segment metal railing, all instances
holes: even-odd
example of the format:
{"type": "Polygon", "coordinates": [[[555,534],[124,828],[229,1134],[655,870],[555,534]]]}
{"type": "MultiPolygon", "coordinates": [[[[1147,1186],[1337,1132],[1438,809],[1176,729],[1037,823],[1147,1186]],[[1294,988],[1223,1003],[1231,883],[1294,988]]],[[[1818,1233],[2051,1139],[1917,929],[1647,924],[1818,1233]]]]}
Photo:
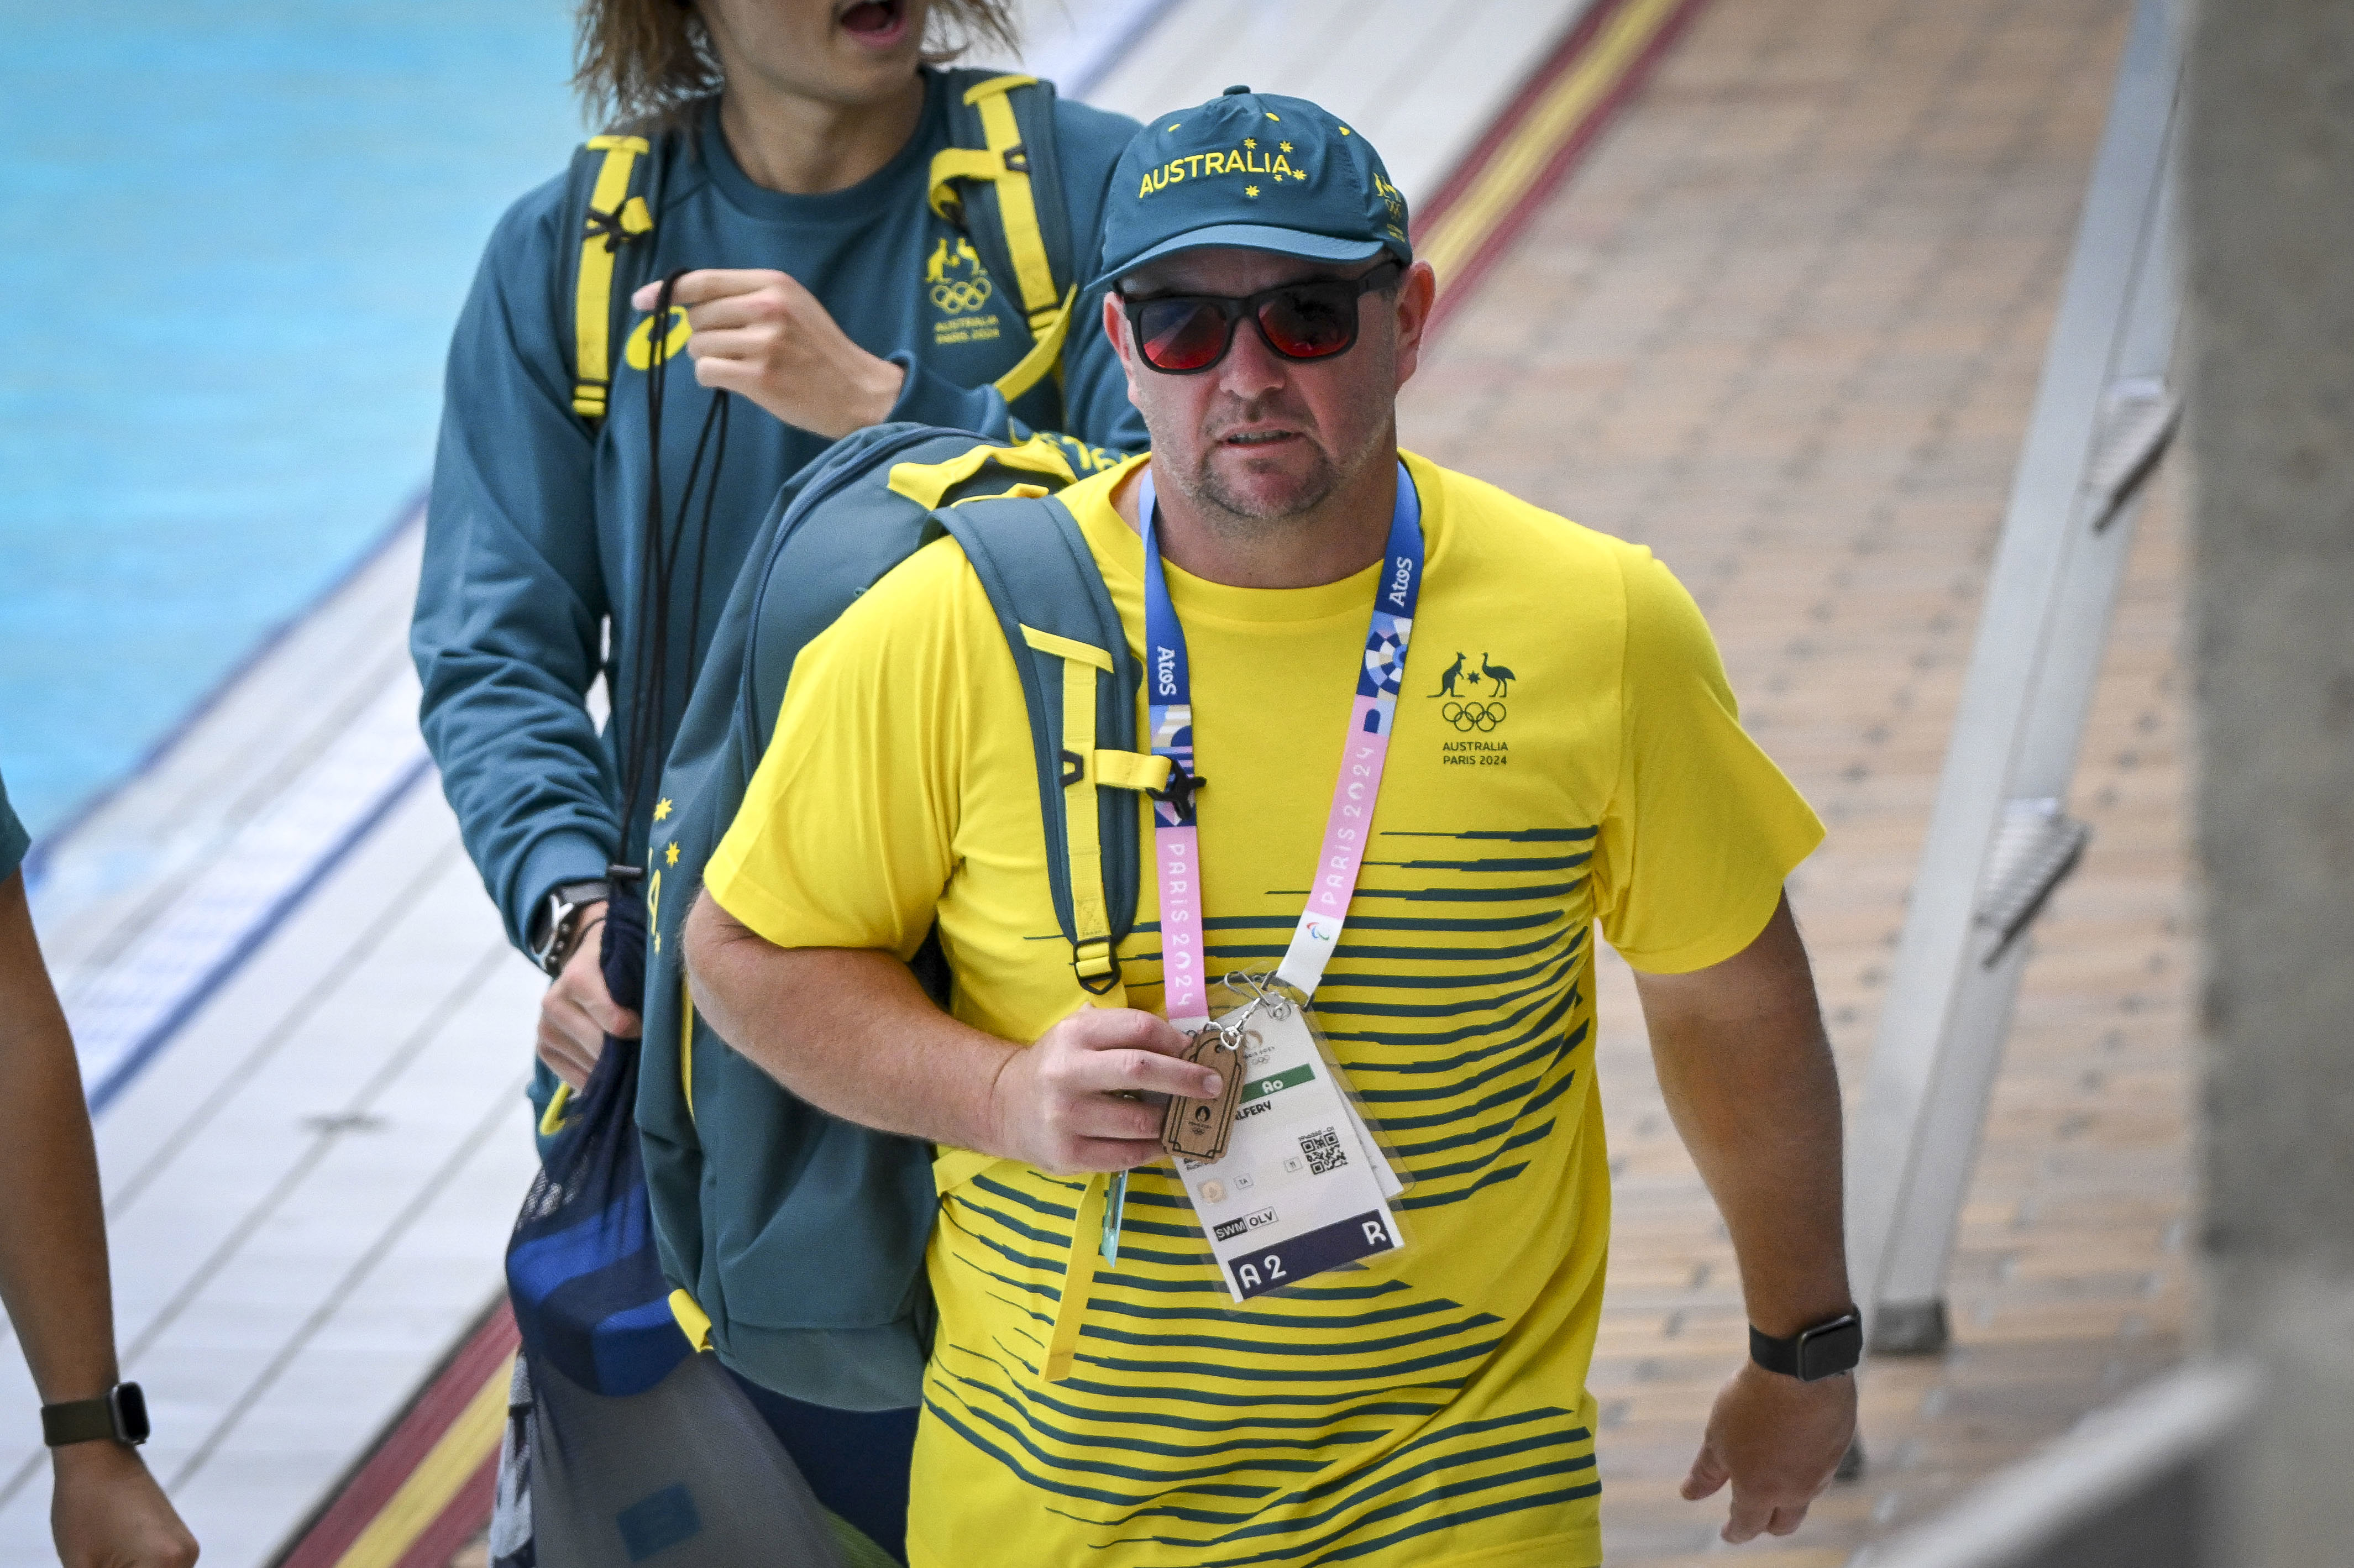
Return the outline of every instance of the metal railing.
{"type": "Polygon", "coordinates": [[[1850,1123],[1847,1214],[1852,1268],[1873,1351],[1883,1353],[1935,1352],[1946,1342],[1946,1266],[2028,951],[2021,936],[2084,850],[2090,830],[2064,810],[2141,493],[2174,430],[2177,405],[2166,384],[2180,311],[2168,238],[2173,201],[2168,165],[2182,69],[2176,8],[2168,0],[2141,0],[2127,42],[2053,330],[1860,1106],[1850,1123]]]}

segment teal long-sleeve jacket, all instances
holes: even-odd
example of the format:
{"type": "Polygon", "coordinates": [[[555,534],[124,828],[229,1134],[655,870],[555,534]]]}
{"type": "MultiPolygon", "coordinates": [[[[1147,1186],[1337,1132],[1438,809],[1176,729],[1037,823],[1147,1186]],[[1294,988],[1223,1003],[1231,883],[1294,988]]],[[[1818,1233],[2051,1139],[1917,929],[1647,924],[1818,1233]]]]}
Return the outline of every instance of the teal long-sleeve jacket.
{"type": "MultiPolygon", "coordinates": [[[[641,858],[652,800],[622,823],[620,738],[630,731],[640,635],[636,609],[649,477],[647,375],[620,357],[601,429],[571,411],[569,235],[562,232],[566,182],[559,178],[523,197],[497,227],[453,336],[411,647],[423,686],[422,726],[471,855],[518,944],[549,890],[641,858]],[[601,736],[585,699],[601,673],[616,703],[601,736]]],[[[1082,296],[1064,352],[1059,388],[1050,376],[1010,407],[990,387],[1032,344],[1020,311],[926,204],[930,159],[949,139],[942,75],[927,70],[927,104],[916,134],[887,165],[853,188],[814,196],[786,196],[757,185],[738,167],[711,111],[693,135],[668,139],[648,279],[689,268],[779,269],[808,287],[854,341],[907,372],[894,418],[1004,434],[1057,429],[1095,449],[1140,451],[1148,442],[1092,298],[1082,296]]],[[[779,487],[828,443],[735,399],[701,561],[691,559],[706,498],[698,487],[673,590],[663,754],[744,556],[779,487]]],[[[1057,104],[1057,147],[1081,280],[1094,276],[1104,188],[1134,122],[1081,105],[1057,104]]],[[[666,379],[661,464],[664,516],[675,516],[710,398],[682,357],[666,379]]]]}

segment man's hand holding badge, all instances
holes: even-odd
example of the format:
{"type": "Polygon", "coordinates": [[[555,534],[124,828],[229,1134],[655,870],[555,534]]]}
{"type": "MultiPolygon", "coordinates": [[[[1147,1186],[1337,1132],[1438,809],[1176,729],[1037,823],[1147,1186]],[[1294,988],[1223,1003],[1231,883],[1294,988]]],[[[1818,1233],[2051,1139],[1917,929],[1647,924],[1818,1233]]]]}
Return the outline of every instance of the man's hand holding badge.
{"type": "Polygon", "coordinates": [[[1042,1170],[1060,1174],[1127,1170],[1163,1159],[1161,1108],[1140,1096],[1218,1095],[1218,1082],[1182,1058],[1190,1046],[1186,1036],[1156,1015],[1137,1010],[1086,1008],[1069,1014],[1025,1050],[1006,1053],[989,1088],[989,1120],[996,1130],[992,1143],[1042,1170]]]}

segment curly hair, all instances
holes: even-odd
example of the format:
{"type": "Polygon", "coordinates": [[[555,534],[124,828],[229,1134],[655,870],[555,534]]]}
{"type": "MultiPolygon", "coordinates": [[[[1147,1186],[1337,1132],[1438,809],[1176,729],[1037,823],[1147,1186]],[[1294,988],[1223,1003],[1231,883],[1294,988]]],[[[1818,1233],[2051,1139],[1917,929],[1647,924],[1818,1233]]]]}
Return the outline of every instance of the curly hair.
{"type": "MultiPolygon", "coordinates": [[[[717,92],[723,84],[719,64],[702,17],[689,0],[581,0],[577,16],[573,86],[591,123],[600,126],[663,126],[674,123],[691,105],[717,92]]],[[[928,63],[944,63],[981,41],[1019,48],[1011,0],[933,0],[924,58],[928,63]]]]}

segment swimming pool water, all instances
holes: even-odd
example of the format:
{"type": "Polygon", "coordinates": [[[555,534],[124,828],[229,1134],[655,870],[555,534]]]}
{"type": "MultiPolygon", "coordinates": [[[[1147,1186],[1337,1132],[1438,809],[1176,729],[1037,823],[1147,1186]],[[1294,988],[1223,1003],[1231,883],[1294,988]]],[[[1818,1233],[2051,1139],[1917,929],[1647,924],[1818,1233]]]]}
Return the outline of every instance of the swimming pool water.
{"type": "Polygon", "coordinates": [[[8,49],[0,69],[0,295],[9,317],[0,350],[0,773],[37,838],[128,768],[273,627],[299,610],[372,544],[419,491],[429,471],[447,335],[491,226],[509,201],[559,170],[581,130],[567,91],[570,8],[561,0],[133,0],[71,7],[0,0],[8,49]]]}

